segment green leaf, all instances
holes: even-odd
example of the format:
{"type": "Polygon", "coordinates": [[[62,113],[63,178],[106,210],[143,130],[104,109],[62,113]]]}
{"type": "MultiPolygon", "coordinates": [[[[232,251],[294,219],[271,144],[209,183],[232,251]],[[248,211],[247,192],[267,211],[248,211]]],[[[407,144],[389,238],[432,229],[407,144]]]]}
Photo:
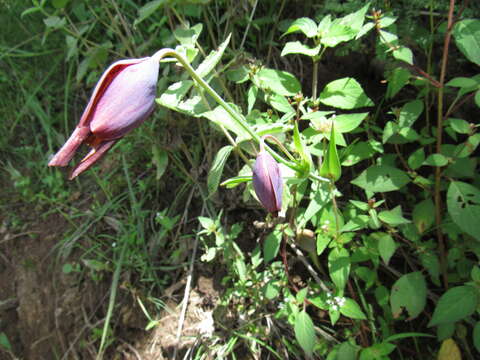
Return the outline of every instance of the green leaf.
{"type": "Polygon", "coordinates": [[[13,350],[11,345],[8,339],[8,338],[4,332],[0,332],[0,348],[2,348],[8,351],[12,351],[13,350]]]}
{"type": "Polygon", "coordinates": [[[387,99],[391,99],[408,83],[411,76],[410,72],[406,69],[401,67],[396,67],[387,78],[388,83],[386,95],[387,99]]]}
{"type": "Polygon", "coordinates": [[[476,105],[480,108],[480,89],[475,93],[475,97],[474,97],[476,105]]]}
{"type": "Polygon", "coordinates": [[[66,20],[65,18],[61,18],[57,16],[50,16],[46,18],[43,21],[47,28],[59,29],[60,28],[66,25],[66,20]]]}
{"type": "Polygon", "coordinates": [[[389,265],[388,264],[391,258],[395,252],[397,248],[397,246],[391,235],[383,232],[377,232],[370,235],[375,241],[377,243],[377,247],[380,255],[385,264],[389,265]]]}
{"type": "Polygon", "coordinates": [[[347,133],[357,128],[361,123],[367,116],[368,112],[364,113],[343,114],[333,117],[333,122],[335,126],[335,131],[342,133],[347,133]]]}
{"type": "Polygon", "coordinates": [[[456,77],[449,81],[445,84],[446,86],[464,88],[473,88],[478,86],[478,82],[474,79],[473,78],[461,77],[456,77]]]}
{"type": "Polygon", "coordinates": [[[370,98],[368,98],[361,86],[354,78],[343,78],[331,82],[326,85],[319,97],[320,102],[326,105],[342,109],[352,109],[364,107],[373,106],[374,104],[370,98]]]}
{"type": "MultiPolygon", "coordinates": [[[[338,348],[336,355],[333,359],[336,360],[356,360],[357,358],[357,354],[359,350],[359,347],[354,345],[347,341],[341,344],[338,348]]],[[[330,359],[330,355],[327,359],[328,360],[330,359]]]]}
{"type": "Polygon", "coordinates": [[[163,175],[168,165],[168,152],[164,150],[163,150],[158,146],[155,143],[152,147],[152,160],[156,168],[156,180],[160,180],[160,179],[163,175]]]}
{"type": "Polygon", "coordinates": [[[419,148],[409,156],[407,162],[409,166],[412,170],[415,170],[420,167],[423,163],[425,159],[425,153],[423,148],[419,148]]]}
{"type": "Polygon", "coordinates": [[[255,76],[255,80],[256,79],[260,88],[266,90],[271,91],[277,94],[285,96],[293,96],[301,91],[301,87],[300,83],[295,76],[287,72],[271,69],[266,68],[262,68],[255,76]]]}
{"type": "Polygon", "coordinates": [[[299,42],[300,41],[297,41],[293,42],[287,42],[284,47],[281,53],[281,57],[290,54],[302,54],[311,57],[318,55],[321,49],[321,45],[315,46],[317,47],[312,48],[299,42]]]}
{"type": "Polygon", "coordinates": [[[419,234],[422,234],[432,226],[434,222],[435,207],[433,201],[430,199],[426,199],[415,205],[412,215],[412,220],[416,227],[419,234]]]}
{"type": "Polygon", "coordinates": [[[395,226],[410,223],[410,221],[409,220],[404,218],[402,214],[401,206],[399,205],[393,209],[388,211],[384,211],[380,212],[378,216],[381,221],[390,225],[395,226]]]}
{"type": "Polygon", "coordinates": [[[396,345],[386,342],[381,342],[383,343],[378,343],[371,346],[362,350],[360,354],[359,360],[381,360],[390,359],[386,356],[396,349],[396,345]]]}
{"type": "Polygon", "coordinates": [[[454,118],[448,118],[448,123],[455,132],[462,134],[468,134],[472,131],[471,130],[470,124],[466,121],[462,119],[454,118]]]}
{"type": "Polygon", "coordinates": [[[386,192],[398,190],[410,182],[410,179],[405,172],[393,167],[385,165],[374,165],[365,170],[355,179],[351,181],[351,183],[362,188],[367,191],[376,192],[386,192]]]}
{"type": "Polygon", "coordinates": [[[478,291],[475,287],[468,286],[458,286],[450,289],[442,295],[438,301],[431,319],[427,326],[429,327],[436,326],[442,324],[455,322],[463,319],[473,314],[478,304],[478,291]]]}
{"type": "Polygon", "coordinates": [[[431,166],[442,167],[448,164],[448,160],[444,155],[436,153],[437,154],[432,154],[428,156],[426,160],[424,161],[424,165],[431,166]]]}
{"type": "Polygon", "coordinates": [[[60,9],[63,8],[68,4],[69,0],[52,0],[52,4],[56,9],[60,9]]]}
{"type": "MultiPolygon", "coordinates": [[[[239,139],[236,141],[241,141],[245,140],[250,139],[250,134],[246,132],[227,111],[221,106],[217,106],[214,110],[205,112],[200,115],[208,119],[217,125],[222,126],[231,131],[237,135],[239,139]]],[[[239,110],[235,104],[229,103],[230,106],[237,110],[237,113],[241,114],[239,110]]]]}
{"type": "Polygon", "coordinates": [[[265,240],[263,248],[264,260],[265,264],[269,262],[274,259],[277,255],[280,247],[282,236],[282,232],[277,229],[276,229],[270,233],[265,240]]]}
{"type": "Polygon", "coordinates": [[[327,150],[323,158],[323,162],[320,171],[320,176],[322,176],[331,179],[335,182],[341,177],[341,166],[338,155],[335,142],[335,126],[333,123],[331,130],[331,134],[330,139],[327,150]]]}
{"type": "Polygon", "coordinates": [[[473,330],[473,343],[478,353],[479,351],[480,353],[480,321],[477,321],[473,330]]]}
{"type": "Polygon", "coordinates": [[[424,105],[423,101],[419,100],[414,100],[405,104],[402,108],[399,115],[398,121],[399,127],[411,127],[422,113],[424,109],[424,105]]]}
{"type": "Polygon", "coordinates": [[[476,239],[480,241],[480,222],[477,220],[480,219],[480,191],[475,187],[467,183],[456,181],[452,181],[448,189],[447,196],[447,202],[448,212],[452,218],[453,221],[459,226],[461,230],[467,233],[476,239]]]}
{"type": "Polygon", "coordinates": [[[209,197],[216,192],[218,187],[223,170],[226,162],[234,146],[228,145],[221,148],[217,153],[214,160],[211,168],[208,175],[207,186],[209,193],[209,197]]]}
{"type": "Polygon", "coordinates": [[[209,54],[196,69],[197,75],[203,78],[210,74],[215,67],[219,62],[223,56],[224,52],[228,45],[231,37],[231,33],[223,43],[219,46],[217,50],[212,50],[209,54]]]}
{"type": "Polygon", "coordinates": [[[317,34],[317,25],[312,19],[305,17],[294,20],[287,30],[282,36],[282,37],[288,34],[296,32],[301,32],[307,36],[309,38],[315,37],[317,34]]]}
{"type": "Polygon", "coordinates": [[[376,152],[382,152],[381,143],[371,140],[367,142],[361,141],[349,146],[342,154],[341,159],[343,157],[342,166],[351,166],[356,164],[361,161],[372,157],[376,152]]]}
{"type": "Polygon", "coordinates": [[[310,172],[312,165],[312,161],[310,153],[304,142],[302,140],[298,127],[298,121],[295,121],[293,138],[296,151],[299,153],[301,161],[301,168],[299,171],[301,177],[307,177],[310,172]]]}
{"type": "Polygon", "coordinates": [[[340,249],[336,248],[330,251],[328,258],[328,266],[330,277],[340,292],[343,291],[348,279],[350,271],[350,266],[351,266],[349,254],[347,250],[343,248],[340,249]]]}
{"type": "Polygon", "coordinates": [[[391,291],[390,300],[390,305],[394,318],[399,317],[402,312],[402,309],[406,309],[409,315],[409,319],[416,318],[423,310],[426,304],[427,287],[423,275],[419,272],[415,272],[406,274],[399,278],[394,284],[391,291]]]}
{"type": "Polygon", "coordinates": [[[178,112],[178,106],[182,100],[188,92],[192,86],[194,82],[191,80],[184,80],[171,84],[167,89],[160,97],[156,99],[157,103],[163,106],[178,112]]]}
{"type": "Polygon", "coordinates": [[[140,23],[149,17],[162,6],[167,3],[168,0],[154,0],[156,1],[151,1],[142,6],[138,11],[138,16],[136,20],[134,22],[134,26],[138,25],[140,23]]]}
{"type": "Polygon", "coordinates": [[[480,66],[480,20],[476,19],[466,19],[456,23],[453,29],[453,36],[458,47],[468,60],[480,66]]]}
{"type": "Polygon", "coordinates": [[[355,300],[349,298],[345,298],[345,302],[344,303],[340,308],[339,310],[341,314],[352,319],[365,320],[367,319],[360,307],[355,300]]]}
{"type": "Polygon", "coordinates": [[[316,343],[316,339],[314,327],[313,323],[310,317],[306,311],[302,309],[302,311],[298,313],[295,319],[294,329],[296,338],[298,342],[308,357],[311,357],[316,343]]]}
{"type": "Polygon", "coordinates": [[[201,24],[196,24],[195,26],[188,28],[177,28],[173,33],[173,34],[179,43],[188,47],[195,47],[195,44],[202,31],[203,27],[204,26],[200,23],[201,24]]]}
{"type": "Polygon", "coordinates": [[[403,61],[411,65],[413,65],[413,54],[411,50],[407,47],[403,46],[398,47],[400,48],[395,49],[392,53],[393,57],[398,60],[403,61]]]}

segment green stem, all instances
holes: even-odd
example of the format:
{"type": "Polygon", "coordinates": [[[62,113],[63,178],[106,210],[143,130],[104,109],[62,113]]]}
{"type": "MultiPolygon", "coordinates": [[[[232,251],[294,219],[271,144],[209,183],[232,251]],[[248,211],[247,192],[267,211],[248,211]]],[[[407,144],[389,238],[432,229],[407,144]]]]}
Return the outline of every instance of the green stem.
{"type": "MultiPolygon", "coordinates": [[[[166,48],[167,49],[162,49],[155,53],[152,57],[158,61],[159,61],[166,57],[174,57],[185,69],[190,75],[231,117],[232,117],[235,122],[251,136],[259,145],[262,139],[257,135],[240,115],[226,102],[219,96],[213,88],[198,75],[188,62],[178,53],[175,50],[166,48]]],[[[286,160],[266,145],[266,150],[278,161],[287,166],[295,170],[298,170],[298,165],[286,160]]]]}

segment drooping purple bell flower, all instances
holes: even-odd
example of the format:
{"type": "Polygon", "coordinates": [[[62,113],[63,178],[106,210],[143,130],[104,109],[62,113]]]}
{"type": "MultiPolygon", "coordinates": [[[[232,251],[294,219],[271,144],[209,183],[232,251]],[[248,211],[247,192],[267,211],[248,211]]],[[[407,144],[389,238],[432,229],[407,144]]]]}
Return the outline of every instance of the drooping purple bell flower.
{"type": "Polygon", "coordinates": [[[70,180],[89,168],[105,154],[116,142],[130,131],[140,125],[153,111],[157,85],[159,65],[158,61],[151,57],[146,58],[122,60],[114,63],[106,70],[97,84],[86,108],[77,126],[68,140],[49,162],[48,166],[66,166],[73,157],[78,148],[83,144],[91,145],[92,149],[71,172],[70,180]]]}
{"type": "Polygon", "coordinates": [[[260,151],[257,156],[253,169],[253,185],[255,192],[263,207],[276,216],[281,211],[282,201],[283,183],[278,163],[275,160],[264,148],[263,142],[260,146],[260,151]]]}

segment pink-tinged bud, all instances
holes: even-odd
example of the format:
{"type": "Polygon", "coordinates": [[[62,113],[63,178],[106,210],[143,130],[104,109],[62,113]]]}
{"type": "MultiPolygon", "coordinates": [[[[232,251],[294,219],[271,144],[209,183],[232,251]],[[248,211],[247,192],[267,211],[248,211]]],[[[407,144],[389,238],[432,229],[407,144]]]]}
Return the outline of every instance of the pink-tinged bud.
{"type": "Polygon", "coordinates": [[[66,166],[73,157],[78,148],[83,144],[91,145],[92,149],[71,172],[70,179],[74,178],[94,164],[99,159],[121,138],[133,129],[140,125],[153,111],[158,77],[159,63],[154,58],[149,58],[121,60],[111,65],[105,72],[97,84],[86,108],[76,128],[68,140],[49,162],[48,166],[66,166]]]}
{"type": "Polygon", "coordinates": [[[282,198],[283,184],[279,166],[273,157],[267,152],[262,147],[257,156],[253,169],[253,186],[256,194],[264,208],[275,215],[281,210],[282,204],[282,198]]]}

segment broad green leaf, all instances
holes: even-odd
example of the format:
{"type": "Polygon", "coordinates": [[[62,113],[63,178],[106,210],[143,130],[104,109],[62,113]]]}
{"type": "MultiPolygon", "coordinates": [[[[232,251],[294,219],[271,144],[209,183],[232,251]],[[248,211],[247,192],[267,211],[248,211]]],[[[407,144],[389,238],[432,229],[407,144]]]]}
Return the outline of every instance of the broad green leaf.
{"type": "Polygon", "coordinates": [[[281,95],[272,93],[273,94],[265,94],[265,101],[274,108],[274,109],[283,113],[293,113],[296,111],[295,110],[286,98],[287,97],[281,95]]]}
{"type": "Polygon", "coordinates": [[[454,340],[450,338],[443,341],[438,354],[437,356],[437,360],[462,360],[461,352],[460,351],[458,346],[454,340]]]}
{"type": "Polygon", "coordinates": [[[247,112],[249,115],[254,106],[258,93],[258,88],[254,85],[252,84],[249,88],[247,94],[247,112]]]}
{"type": "Polygon", "coordinates": [[[403,61],[411,65],[413,65],[413,54],[411,50],[407,47],[403,46],[398,47],[400,48],[395,49],[392,53],[394,58],[398,60],[403,61]]]}
{"type": "Polygon", "coordinates": [[[442,167],[448,164],[448,160],[444,155],[437,153],[436,153],[428,156],[426,160],[424,161],[424,165],[430,166],[441,167],[442,167]]]}
{"type": "Polygon", "coordinates": [[[377,248],[381,257],[385,264],[389,265],[388,264],[391,258],[395,252],[397,248],[397,246],[391,235],[387,233],[381,232],[376,232],[369,235],[376,240],[377,244],[377,248]]]}
{"type": "Polygon", "coordinates": [[[317,34],[317,25],[312,19],[305,17],[294,20],[287,30],[282,36],[282,37],[288,34],[296,32],[301,32],[307,36],[309,38],[315,37],[317,34]]]}
{"type": "Polygon", "coordinates": [[[312,48],[299,42],[300,41],[297,41],[293,42],[287,42],[284,47],[281,53],[281,57],[290,54],[302,54],[311,57],[318,55],[321,49],[321,45],[315,46],[317,47],[312,48]]]}
{"type": "Polygon", "coordinates": [[[308,357],[311,357],[316,343],[316,337],[313,322],[308,314],[305,310],[300,311],[295,318],[295,323],[294,328],[295,336],[298,342],[308,357]]]}
{"type": "Polygon", "coordinates": [[[167,3],[168,0],[154,0],[156,1],[151,1],[142,6],[138,11],[138,16],[136,20],[134,22],[134,26],[138,25],[140,23],[149,17],[162,6],[167,3]]]}
{"type": "Polygon", "coordinates": [[[480,66],[480,20],[476,19],[466,19],[460,21],[456,23],[453,29],[453,36],[458,47],[468,60],[480,66]]]}
{"type": "Polygon", "coordinates": [[[43,21],[47,28],[59,29],[60,28],[66,25],[66,20],[65,18],[61,18],[57,16],[50,16],[46,18],[43,21]]]}
{"type": "Polygon", "coordinates": [[[352,29],[356,36],[356,34],[361,30],[365,20],[365,16],[370,5],[370,1],[368,1],[363,7],[355,12],[348,14],[342,18],[340,19],[340,23],[348,26],[352,29]]]}
{"type": "Polygon", "coordinates": [[[461,77],[456,77],[449,81],[445,84],[446,86],[464,88],[473,88],[478,86],[478,82],[474,79],[473,78],[461,77]]]}
{"type": "Polygon", "coordinates": [[[412,127],[408,126],[404,126],[402,127],[393,121],[389,121],[385,126],[382,138],[382,143],[400,144],[404,144],[417,141],[420,137],[416,131],[412,127]]]}
{"type": "Polygon", "coordinates": [[[390,15],[383,15],[380,19],[379,24],[381,28],[385,28],[391,26],[397,19],[398,18],[390,15]]]}
{"type": "Polygon", "coordinates": [[[342,159],[343,157],[342,166],[351,166],[356,164],[361,161],[372,157],[375,153],[384,151],[383,150],[380,143],[373,140],[367,142],[361,141],[349,146],[342,154],[341,157],[342,159]]]}
{"type": "Polygon", "coordinates": [[[326,105],[342,109],[352,109],[364,107],[373,106],[374,104],[371,99],[367,96],[359,83],[354,78],[343,78],[331,82],[325,86],[319,97],[320,102],[326,105]]]}
{"type": "Polygon", "coordinates": [[[469,134],[472,130],[469,123],[466,121],[462,119],[454,118],[448,118],[448,123],[455,132],[462,134],[469,134]]]}
{"type": "Polygon", "coordinates": [[[423,275],[419,272],[414,272],[412,273],[406,274],[399,278],[393,285],[390,296],[390,305],[394,318],[398,318],[404,309],[409,313],[409,319],[416,318],[423,310],[426,304],[427,287],[423,275]]]}
{"type": "Polygon", "coordinates": [[[348,251],[342,247],[341,249],[335,248],[330,251],[328,258],[328,266],[330,277],[336,286],[339,291],[342,292],[347,282],[349,276],[351,263],[348,251]]]}
{"type": "Polygon", "coordinates": [[[340,308],[339,310],[341,314],[352,319],[365,320],[367,319],[360,307],[355,300],[349,298],[345,298],[345,302],[344,303],[340,308]]]}
{"type": "MultiPolygon", "coordinates": [[[[356,360],[357,358],[357,354],[359,350],[359,347],[354,345],[349,342],[346,341],[341,344],[338,348],[336,355],[333,359],[336,360],[356,360]]],[[[326,360],[330,360],[330,356],[326,358],[328,359],[326,360]]]]}
{"type": "Polygon", "coordinates": [[[269,234],[265,240],[263,248],[264,259],[264,263],[266,264],[272,260],[277,256],[280,247],[282,236],[282,232],[277,229],[275,229],[269,234]]]}
{"type": "Polygon", "coordinates": [[[241,67],[231,69],[226,72],[226,75],[227,79],[233,82],[238,83],[243,83],[249,80],[249,75],[250,71],[248,67],[246,66],[239,66],[241,67]]]}
{"type": "Polygon", "coordinates": [[[332,118],[335,126],[335,131],[342,133],[347,133],[357,128],[361,123],[367,116],[368,112],[364,113],[344,114],[334,116],[336,117],[332,118]]]}
{"type": "Polygon", "coordinates": [[[422,234],[432,226],[434,222],[435,207],[433,201],[430,199],[426,199],[415,205],[412,214],[412,220],[416,227],[419,234],[422,234]]]}
{"type": "Polygon", "coordinates": [[[412,170],[415,170],[420,167],[423,163],[425,159],[425,153],[423,148],[419,148],[409,156],[407,162],[409,166],[412,170]]]}
{"type": "Polygon", "coordinates": [[[399,115],[398,121],[399,127],[411,127],[422,113],[424,109],[423,101],[419,100],[414,100],[405,104],[402,108],[399,115]]]}
{"type": "Polygon", "coordinates": [[[223,170],[226,162],[234,146],[228,145],[221,148],[217,153],[214,160],[211,168],[208,175],[207,184],[208,191],[210,196],[216,192],[218,187],[223,170]]]}
{"type": "Polygon", "coordinates": [[[390,225],[395,226],[410,223],[410,221],[409,220],[404,218],[402,214],[401,206],[399,205],[393,209],[388,211],[384,211],[380,212],[378,216],[381,221],[390,225]]]}
{"type": "Polygon", "coordinates": [[[323,32],[323,33],[320,39],[320,43],[326,47],[334,47],[341,43],[341,42],[345,42],[351,40],[355,37],[357,33],[348,25],[341,23],[341,19],[337,19],[332,22],[327,31],[323,32]]]}
{"type": "Polygon", "coordinates": [[[403,171],[393,167],[385,165],[374,165],[365,170],[355,179],[351,181],[351,183],[362,188],[367,191],[376,192],[386,192],[398,190],[411,181],[407,174],[403,171]]]}
{"type": "Polygon", "coordinates": [[[476,239],[480,241],[480,222],[477,220],[480,219],[480,191],[475,187],[467,183],[456,181],[452,181],[448,189],[447,196],[447,202],[448,212],[452,218],[453,221],[459,226],[461,230],[467,233],[476,239]]]}
{"type": "Polygon", "coordinates": [[[297,78],[288,72],[265,68],[262,68],[255,76],[256,81],[258,82],[258,86],[264,90],[268,90],[280,95],[287,96],[293,96],[301,91],[301,87],[300,82],[296,79],[297,78]]]}
{"type": "Polygon", "coordinates": [[[451,323],[464,319],[474,313],[478,303],[478,290],[471,286],[465,285],[467,286],[459,286],[451,288],[440,297],[428,326],[429,327],[435,326],[440,324],[451,323]]]}
{"type": "Polygon", "coordinates": [[[335,126],[332,126],[330,139],[327,150],[323,158],[323,162],[320,171],[320,176],[322,176],[331,179],[335,182],[340,178],[341,174],[341,166],[338,155],[335,142],[335,126]]]}
{"type": "Polygon", "coordinates": [[[388,83],[386,95],[387,99],[391,99],[408,83],[411,76],[410,72],[406,69],[401,67],[396,67],[387,78],[388,83]]]}

